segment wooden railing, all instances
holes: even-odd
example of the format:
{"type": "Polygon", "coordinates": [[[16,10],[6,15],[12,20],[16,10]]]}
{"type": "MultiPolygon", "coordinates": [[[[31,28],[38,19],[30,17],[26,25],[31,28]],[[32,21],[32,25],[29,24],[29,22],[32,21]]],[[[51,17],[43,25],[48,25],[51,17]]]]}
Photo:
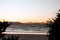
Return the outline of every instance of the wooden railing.
{"type": "Polygon", "coordinates": [[[33,32],[2,32],[2,34],[28,34],[39,35],[49,35],[49,33],[45,33],[33,32]]]}

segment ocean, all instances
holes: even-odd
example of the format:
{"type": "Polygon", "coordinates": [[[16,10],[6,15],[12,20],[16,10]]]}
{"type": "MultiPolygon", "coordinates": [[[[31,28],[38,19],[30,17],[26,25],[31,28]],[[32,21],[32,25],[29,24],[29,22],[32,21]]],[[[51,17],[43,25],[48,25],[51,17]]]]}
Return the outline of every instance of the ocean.
{"type": "Polygon", "coordinates": [[[48,25],[40,24],[11,24],[8,28],[7,26],[6,32],[40,32],[41,33],[42,32],[47,33],[48,32],[50,28],[48,27],[46,26],[48,25]]]}

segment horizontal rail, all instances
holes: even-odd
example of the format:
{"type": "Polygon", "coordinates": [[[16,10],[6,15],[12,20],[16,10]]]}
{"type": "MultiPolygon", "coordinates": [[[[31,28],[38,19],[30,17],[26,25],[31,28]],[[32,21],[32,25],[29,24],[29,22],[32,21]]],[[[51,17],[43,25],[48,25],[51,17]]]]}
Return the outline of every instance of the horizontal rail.
{"type": "Polygon", "coordinates": [[[33,32],[2,32],[2,34],[28,34],[39,35],[49,35],[49,33],[45,33],[33,32]]]}

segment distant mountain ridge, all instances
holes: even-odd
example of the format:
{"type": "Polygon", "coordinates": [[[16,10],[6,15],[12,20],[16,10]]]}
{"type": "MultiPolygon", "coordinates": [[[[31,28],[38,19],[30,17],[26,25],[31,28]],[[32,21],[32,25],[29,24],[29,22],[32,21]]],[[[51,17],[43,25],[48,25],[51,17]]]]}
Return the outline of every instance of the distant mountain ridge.
{"type": "Polygon", "coordinates": [[[15,22],[10,22],[8,23],[15,24],[41,24],[46,25],[46,23],[27,23],[15,22]]]}

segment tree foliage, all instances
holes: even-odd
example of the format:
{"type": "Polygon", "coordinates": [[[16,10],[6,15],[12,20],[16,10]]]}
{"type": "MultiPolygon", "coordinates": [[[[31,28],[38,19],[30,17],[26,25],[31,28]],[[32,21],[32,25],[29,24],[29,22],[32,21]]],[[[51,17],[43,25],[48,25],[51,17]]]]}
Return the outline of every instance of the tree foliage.
{"type": "Polygon", "coordinates": [[[5,32],[6,28],[11,24],[5,21],[4,22],[0,22],[0,38],[4,36],[6,34],[2,34],[2,32],[5,32]]]}
{"type": "Polygon", "coordinates": [[[59,13],[58,11],[57,16],[55,20],[53,20],[54,22],[50,24],[52,25],[47,26],[51,28],[49,32],[49,40],[58,40],[59,39],[60,40],[59,36],[60,24],[60,12],[59,14],[60,10],[59,8],[59,13]]]}

